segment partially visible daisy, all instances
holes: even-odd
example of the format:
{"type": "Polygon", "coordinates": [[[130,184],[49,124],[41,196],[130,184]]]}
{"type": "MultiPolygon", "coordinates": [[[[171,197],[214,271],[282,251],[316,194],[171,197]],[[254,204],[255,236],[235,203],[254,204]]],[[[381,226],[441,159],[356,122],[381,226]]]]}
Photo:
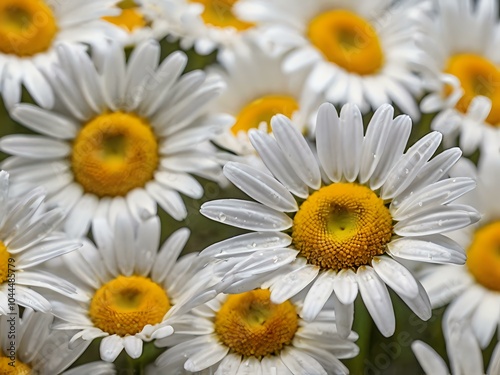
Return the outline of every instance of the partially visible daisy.
{"type": "Polygon", "coordinates": [[[84,48],[84,43],[93,44],[107,38],[118,38],[122,32],[112,25],[99,18],[113,15],[117,13],[113,6],[118,0],[74,0],[70,2],[57,0],[2,0],[0,4],[0,92],[8,109],[21,100],[21,85],[24,85],[35,101],[44,107],[51,108],[54,104],[54,94],[46,75],[52,75],[52,65],[59,61],[54,47],[60,42],[64,42],[73,50],[84,48]]]}
{"type": "Polygon", "coordinates": [[[222,295],[173,322],[175,335],[155,341],[156,346],[170,346],[155,362],[157,374],[191,374],[201,371],[231,375],[241,374],[244,370],[249,374],[291,374],[295,375],[310,374],[349,374],[348,370],[339,359],[355,357],[360,350],[354,342],[358,336],[351,331],[347,339],[341,338],[337,333],[333,311],[323,311],[314,322],[305,322],[297,314],[301,307],[301,300],[288,300],[278,304],[271,302],[269,290],[257,289],[240,294],[232,295],[222,295]]]}
{"type": "Polygon", "coordinates": [[[441,111],[441,115],[433,121],[432,128],[445,134],[445,141],[452,145],[460,135],[459,144],[465,154],[471,154],[481,143],[494,141],[500,146],[500,85],[500,55],[497,47],[500,42],[500,25],[498,21],[498,2],[494,0],[459,0],[455,1],[441,0],[434,2],[437,6],[437,11],[428,15],[422,13],[420,18],[419,45],[421,49],[418,66],[422,76],[425,89],[431,93],[421,101],[421,110],[426,113],[441,111]]]}
{"type": "Polygon", "coordinates": [[[451,371],[449,371],[445,361],[428,345],[420,341],[413,342],[411,347],[418,361],[426,375],[465,375],[493,375],[500,374],[500,344],[497,344],[494,350],[486,374],[484,371],[483,357],[476,339],[472,333],[470,327],[464,322],[449,322],[450,327],[444,328],[448,354],[451,371]]]}
{"type": "MultiPolygon", "coordinates": [[[[500,322],[500,259],[498,252],[500,245],[500,205],[498,201],[498,190],[500,186],[500,156],[498,152],[493,155],[483,155],[477,172],[478,188],[460,199],[464,203],[469,204],[478,209],[483,215],[481,219],[476,225],[451,233],[450,236],[466,249],[467,259],[465,266],[461,267],[453,266],[442,266],[430,268],[422,271],[421,281],[428,293],[433,307],[439,307],[451,302],[447,310],[451,319],[458,320],[467,318],[471,320],[471,327],[482,349],[488,346],[500,322]]],[[[462,160],[454,172],[461,175],[467,174],[476,177],[476,170],[472,163],[462,160]]]]}
{"type": "Polygon", "coordinates": [[[21,375],[28,374],[54,375],[62,373],[66,375],[108,375],[116,373],[114,365],[100,361],[88,363],[74,368],[68,371],[64,371],[76,361],[88,347],[89,343],[82,340],[72,349],[68,347],[70,335],[64,332],[56,332],[51,329],[53,315],[40,312],[34,312],[31,308],[26,308],[21,319],[17,312],[13,315],[0,317],[0,334],[2,346],[0,354],[0,374],[17,374],[21,375]],[[15,324],[15,330],[11,329],[13,320],[15,324]]]}
{"type": "Polygon", "coordinates": [[[170,33],[176,33],[178,20],[175,4],[168,0],[121,0],[117,5],[121,13],[115,16],[104,17],[104,20],[120,27],[126,31],[120,40],[126,46],[135,45],[147,39],[153,38],[158,40],[170,33]]]}
{"type": "Polygon", "coordinates": [[[420,92],[420,81],[411,70],[411,64],[417,51],[413,42],[415,14],[420,12],[421,4],[414,1],[393,2],[386,0],[377,1],[365,0],[344,1],[314,0],[305,2],[301,0],[240,0],[235,6],[235,12],[243,18],[261,25],[261,38],[269,40],[278,46],[291,50],[284,62],[284,68],[287,72],[294,73],[306,69],[311,70],[310,82],[314,91],[325,92],[327,101],[340,105],[348,102],[358,105],[363,113],[376,108],[385,103],[394,102],[404,113],[408,113],[415,119],[420,115],[413,96],[420,92]]]}
{"type": "Polygon", "coordinates": [[[93,232],[97,247],[86,239],[81,250],[62,257],[70,272],[65,277],[85,290],[85,301],[79,303],[52,295],[53,314],[60,319],[54,325],[55,329],[76,331],[71,339],[70,344],[80,339],[91,341],[96,338],[103,337],[99,347],[102,360],[113,362],[123,349],[133,358],[140,358],[143,348],[143,342],[170,335],[173,330],[165,318],[172,305],[189,297],[190,287],[199,287],[207,282],[201,271],[195,279],[189,270],[193,267],[195,254],[189,255],[177,262],[177,258],[189,237],[189,231],[184,228],[173,233],[158,251],[160,236],[160,219],[156,216],[135,224],[125,217],[117,218],[116,225],[110,226],[106,221],[97,219],[93,232]]]}
{"type": "Polygon", "coordinates": [[[248,139],[248,130],[257,128],[266,131],[270,131],[270,119],[276,114],[280,113],[290,117],[301,132],[308,135],[313,134],[317,108],[323,100],[321,96],[309,91],[305,84],[306,76],[302,74],[291,74],[284,71],[282,65],[284,53],[271,53],[253,38],[245,37],[243,43],[236,47],[232,55],[222,55],[220,61],[223,69],[215,69],[225,80],[226,88],[221,96],[217,98],[211,109],[214,112],[228,113],[234,117],[234,125],[214,141],[221,146],[240,155],[254,154],[254,150],[248,139]]]}
{"type": "Polygon", "coordinates": [[[42,189],[35,189],[26,193],[22,198],[12,198],[9,193],[9,174],[0,170],[0,315],[7,314],[15,309],[17,304],[40,311],[50,311],[51,307],[50,302],[32,287],[48,289],[72,298],[78,299],[82,298],[76,287],[56,275],[43,271],[38,267],[45,262],[82,247],[81,243],[69,239],[61,233],[55,231],[60,225],[63,218],[62,212],[57,209],[46,211],[44,206],[45,194],[42,189]]]}
{"type": "Polygon", "coordinates": [[[201,213],[211,219],[255,232],[229,239],[205,249],[200,255],[222,259],[240,260],[229,269],[223,261],[220,266],[227,272],[220,284],[237,282],[241,290],[258,281],[271,290],[271,301],[281,303],[302,291],[307,291],[301,316],[308,321],[314,319],[327,301],[333,299],[339,331],[347,335],[352,324],[353,304],[359,291],[368,310],[383,335],[391,336],[395,328],[395,319],[391,301],[386,285],[390,286],[419,317],[425,320],[431,316],[431,307],[426,293],[420,284],[397,259],[409,259],[423,262],[461,264],[465,263],[465,254],[460,246],[442,234],[471,224],[479,220],[480,215],[473,207],[452,204],[456,198],[474,188],[475,182],[469,178],[447,178],[448,171],[461,155],[460,149],[450,149],[431,159],[441,141],[441,134],[437,132],[428,134],[404,152],[411,129],[411,120],[406,114],[393,119],[394,109],[388,104],[376,110],[364,136],[361,112],[356,106],[348,104],[343,107],[339,118],[333,105],[325,104],[320,107],[316,127],[317,158],[304,138],[285,116],[276,115],[271,122],[274,137],[259,131],[252,131],[249,138],[268,169],[268,173],[237,163],[227,163],[224,169],[226,177],[257,202],[231,199],[211,201],[202,205],[201,213]],[[267,272],[273,272],[273,278],[266,277],[267,272]]]}
{"type": "Polygon", "coordinates": [[[217,48],[221,51],[230,51],[242,42],[242,36],[250,32],[254,27],[253,23],[244,21],[234,13],[234,6],[240,0],[171,0],[177,12],[180,21],[179,26],[178,33],[180,37],[180,44],[183,49],[188,49],[193,47],[198,54],[205,55],[211,53],[217,48]]]}
{"type": "Polygon", "coordinates": [[[157,213],[157,203],[176,220],[183,220],[188,212],[179,192],[195,200],[203,196],[203,188],[193,175],[215,180],[221,177],[221,169],[209,140],[216,136],[228,122],[227,116],[214,115],[204,116],[205,109],[222,89],[222,82],[216,77],[207,78],[203,71],[193,71],[180,77],[188,58],[181,52],[174,52],[159,65],[160,45],[151,39],[139,45],[133,52],[127,65],[122,47],[117,43],[111,43],[103,58],[102,71],[97,71],[90,57],[82,51],[75,52],[64,44],[58,49],[63,66],[52,82],[62,104],[60,109],[49,111],[27,104],[16,105],[12,112],[12,118],[42,135],[7,135],[0,140],[0,150],[15,155],[3,162],[2,166],[12,174],[13,192],[19,195],[34,186],[43,186],[47,189],[51,203],[61,206],[69,215],[65,223],[65,231],[78,238],[86,233],[94,216],[112,217],[130,213],[137,219],[143,219],[157,213]]]}

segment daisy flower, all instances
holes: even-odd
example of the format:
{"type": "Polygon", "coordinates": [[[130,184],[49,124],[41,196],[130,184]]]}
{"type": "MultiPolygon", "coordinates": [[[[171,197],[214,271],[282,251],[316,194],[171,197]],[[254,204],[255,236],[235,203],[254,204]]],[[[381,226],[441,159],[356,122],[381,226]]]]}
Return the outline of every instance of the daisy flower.
{"type": "Polygon", "coordinates": [[[8,108],[21,100],[21,84],[25,86],[35,101],[44,107],[51,107],[55,104],[53,91],[47,79],[47,75],[51,75],[52,65],[58,61],[58,57],[55,51],[55,46],[61,42],[65,42],[73,50],[84,48],[84,43],[92,44],[98,42],[104,38],[117,38],[122,33],[119,29],[101,20],[101,16],[113,16],[116,12],[112,7],[118,0],[75,0],[70,2],[57,0],[3,0],[0,5],[0,91],[8,108]]]}
{"type": "Polygon", "coordinates": [[[315,374],[349,374],[348,370],[339,359],[355,357],[360,350],[354,342],[358,336],[352,331],[347,339],[341,338],[337,333],[333,311],[323,311],[314,322],[306,322],[296,314],[301,307],[301,301],[288,300],[278,304],[271,302],[269,290],[257,289],[245,293],[230,295],[222,295],[173,322],[175,335],[155,341],[156,346],[170,346],[155,362],[157,374],[189,374],[200,371],[233,375],[245,372],[249,374],[286,374],[301,375],[306,373],[315,374]],[[186,371],[178,371],[183,367],[186,371]]]}
{"type": "Polygon", "coordinates": [[[209,54],[218,48],[224,52],[230,51],[242,42],[241,36],[251,32],[254,26],[251,22],[244,21],[234,13],[234,7],[238,0],[171,0],[172,4],[175,8],[179,18],[178,34],[180,37],[180,48],[187,49],[194,47],[195,52],[202,55],[209,54]]]}
{"type": "Polygon", "coordinates": [[[416,51],[413,41],[414,23],[413,17],[419,12],[422,5],[412,1],[405,1],[394,4],[388,0],[373,1],[369,0],[338,1],[326,0],[314,0],[305,2],[300,0],[240,0],[235,6],[235,13],[247,20],[260,24],[261,38],[272,42],[279,46],[291,50],[284,62],[284,68],[287,72],[294,73],[306,69],[311,71],[310,82],[312,89],[325,93],[327,101],[337,104],[353,103],[359,106],[362,112],[377,108],[383,103],[394,102],[404,112],[416,118],[420,115],[413,96],[421,90],[418,78],[411,72],[411,63],[416,51]]]}
{"type": "Polygon", "coordinates": [[[237,283],[241,289],[257,281],[270,288],[272,303],[281,303],[303,290],[307,292],[301,316],[306,320],[313,320],[330,297],[335,305],[337,325],[340,332],[347,334],[352,326],[353,303],[359,293],[382,335],[393,335],[395,325],[394,311],[386,285],[390,286],[420,318],[427,319],[432,315],[427,295],[421,285],[397,259],[408,259],[434,263],[465,263],[465,255],[462,247],[441,234],[475,223],[481,215],[469,206],[452,204],[455,199],[473,188],[475,184],[471,178],[446,178],[449,169],[461,155],[460,149],[449,149],[429,161],[441,142],[441,134],[437,132],[428,134],[404,152],[411,129],[411,120],[406,114],[393,119],[394,108],[384,104],[374,113],[364,136],[361,113],[356,106],[348,104],[343,107],[339,118],[333,105],[326,103],[320,107],[316,127],[317,157],[313,154],[305,139],[284,115],[276,115],[271,122],[274,137],[260,131],[252,131],[249,138],[268,169],[267,173],[239,163],[228,163],[223,170],[227,178],[257,202],[225,199],[202,204],[201,213],[211,219],[255,232],[229,239],[205,249],[200,255],[222,259],[240,259],[239,263],[227,271],[220,285],[237,283]],[[266,278],[265,273],[275,271],[274,278],[266,278]]]}
{"type": "Polygon", "coordinates": [[[127,32],[123,34],[122,43],[126,46],[136,45],[142,41],[150,38],[159,39],[172,32],[175,32],[178,22],[175,9],[175,5],[168,0],[122,0],[117,5],[120,10],[120,15],[104,17],[105,20],[124,29],[127,32]]]}
{"type": "Polygon", "coordinates": [[[13,315],[0,317],[0,334],[2,346],[0,354],[0,374],[49,374],[84,375],[88,374],[101,375],[116,374],[114,365],[100,361],[88,363],[74,368],[68,371],[64,371],[76,361],[87,348],[89,343],[82,341],[72,349],[68,348],[70,336],[63,332],[55,332],[50,327],[53,320],[53,315],[40,312],[35,312],[29,308],[25,308],[22,319],[18,317],[18,311],[13,315]],[[15,335],[11,334],[15,323],[15,335]]]}
{"type": "Polygon", "coordinates": [[[146,218],[157,213],[157,203],[176,220],[183,220],[188,214],[180,193],[197,200],[203,195],[203,187],[192,175],[217,180],[222,175],[220,166],[215,156],[215,147],[208,142],[227,124],[227,117],[218,115],[203,116],[204,110],[222,88],[221,83],[215,76],[207,80],[204,72],[196,71],[180,76],[188,58],[181,52],[174,52],[159,65],[160,45],[151,39],[137,46],[126,65],[124,51],[118,43],[111,43],[103,59],[102,72],[97,71],[89,56],[83,51],[74,52],[64,44],[58,49],[63,66],[52,83],[62,103],[60,109],[51,111],[27,104],[16,105],[12,111],[13,119],[42,135],[7,135],[0,140],[0,150],[15,155],[3,162],[2,166],[13,175],[13,191],[19,196],[33,186],[44,186],[48,191],[50,203],[60,205],[68,215],[64,229],[75,238],[86,234],[93,216],[103,216],[111,220],[117,215],[132,214],[137,220],[146,218]]]}
{"type": "Polygon", "coordinates": [[[64,256],[63,260],[70,273],[65,277],[84,289],[86,299],[80,303],[56,296],[50,296],[53,307],[52,313],[60,319],[53,325],[56,330],[77,330],[70,340],[70,344],[80,339],[91,341],[96,338],[103,337],[99,347],[102,360],[113,362],[123,349],[133,358],[140,358],[143,348],[143,342],[170,335],[173,330],[166,319],[166,315],[172,305],[189,297],[190,288],[198,287],[207,282],[202,271],[194,279],[191,271],[196,254],[188,255],[177,263],[177,258],[189,237],[189,232],[185,227],[173,233],[158,251],[160,236],[160,220],[155,216],[147,220],[135,224],[125,217],[117,218],[116,225],[110,226],[105,220],[97,219],[93,232],[97,247],[86,239],[81,250],[64,256]]]}
{"type": "Polygon", "coordinates": [[[22,198],[15,199],[9,196],[9,175],[4,171],[0,171],[0,315],[7,314],[15,309],[17,304],[40,311],[50,311],[51,306],[48,300],[30,287],[48,289],[72,298],[78,299],[82,297],[74,286],[66,281],[48,272],[42,271],[39,267],[47,261],[82,247],[81,243],[68,239],[61,233],[55,232],[55,228],[59,226],[63,218],[62,212],[57,209],[46,211],[44,205],[45,194],[42,189],[35,189],[26,193],[22,198]]]}
{"type": "Polygon", "coordinates": [[[498,66],[500,59],[497,46],[500,41],[500,30],[498,20],[498,2],[494,0],[462,0],[454,1],[440,0],[435,2],[438,11],[427,15],[421,12],[419,34],[419,45],[421,52],[417,65],[423,79],[425,89],[431,93],[421,101],[421,110],[426,113],[441,111],[440,115],[433,121],[432,128],[444,133],[446,143],[452,145],[460,135],[459,144],[465,154],[471,154],[481,143],[493,141],[500,146],[500,134],[497,126],[500,122],[500,73],[498,66]]]}
{"type": "Polygon", "coordinates": [[[314,130],[315,114],[323,99],[308,90],[305,84],[306,75],[286,73],[282,67],[283,53],[270,53],[252,37],[245,37],[243,43],[236,47],[231,56],[225,55],[219,59],[223,69],[213,69],[225,79],[226,89],[217,99],[212,107],[212,111],[216,112],[228,113],[234,117],[234,123],[231,128],[215,140],[217,144],[239,155],[246,155],[255,153],[248,139],[248,130],[256,128],[266,131],[270,131],[269,121],[276,114],[281,113],[291,118],[301,132],[310,135],[314,130]]]}
{"type": "Polygon", "coordinates": [[[500,161],[498,150],[496,154],[483,156],[478,170],[472,165],[464,160],[455,168],[454,173],[476,177],[478,181],[478,188],[460,199],[465,203],[469,204],[478,209],[483,215],[481,219],[476,225],[451,233],[450,237],[466,249],[467,259],[465,266],[461,267],[445,266],[435,267],[423,270],[420,279],[428,293],[433,307],[439,307],[452,302],[447,310],[451,319],[458,320],[467,318],[471,320],[471,327],[482,349],[488,346],[500,322],[500,262],[497,255],[500,244],[500,205],[497,198],[500,172],[500,161]]]}
{"type": "Polygon", "coordinates": [[[444,360],[428,345],[420,341],[416,341],[412,343],[412,349],[420,365],[427,375],[446,375],[450,374],[457,375],[494,375],[500,373],[500,344],[497,344],[494,350],[486,374],[484,371],[483,357],[478,344],[468,325],[463,322],[450,323],[451,328],[444,328],[448,354],[450,361],[451,371],[449,371],[444,360]]]}

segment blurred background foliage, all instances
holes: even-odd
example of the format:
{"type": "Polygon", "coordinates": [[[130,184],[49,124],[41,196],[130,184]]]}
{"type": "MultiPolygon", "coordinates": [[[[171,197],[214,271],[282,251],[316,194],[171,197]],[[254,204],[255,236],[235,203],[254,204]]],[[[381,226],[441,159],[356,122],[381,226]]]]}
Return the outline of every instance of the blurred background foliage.
{"type": "MultiPolygon", "coordinates": [[[[441,329],[441,322],[444,308],[434,310],[432,318],[426,322],[421,321],[402,301],[395,293],[390,292],[396,315],[396,332],[391,338],[385,338],[379,333],[359,296],[355,308],[355,317],[353,330],[359,334],[358,344],[361,350],[357,357],[343,361],[354,375],[415,375],[423,373],[410,347],[414,340],[421,340],[431,345],[443,358],[447,358],[443,335],[441,329]]],[[[199,212],[200,205],[208,200],[227,198],[248,199],[246,195],[234,187],[221,188],[214,182],[199,178],[200,183],[204,186],[205,194],[200,201],[183,196],[188,210],[187,219],[182,222],[175,221],[159,207],[159,214],[162,224],[162,242],[176,230],[187,226],[191,231],[191,236],[183,253],[199,251],[216,242],[242,233],[245,231],[206,219],[199,212]]],[[[155,359],[164,349],[155,348],[153,343],[145,344],[143,357],[134,361],[123,351],[116,361],[118,375],[136,375],[145,373],[145,367],[155,359]]],[[[34,134],[30,130],[19,125],[9,117],[8,113],[0,98],[0,135],[17,134],[34,134]]],[[[197,55],[193,50],[185,51],[189,58],[185,72],[197,69],[202,69],[211,64],[216,64],[216,52],[206,56],[197,55]]],[[[430,131],[430,123],[434,115],[424,114],[418,123],[414,124],[408,145],[412,145],[417,140],[430,131]]],[[[73,367],[99,359],[99,340],[95,340],[73,367]]],[[[162,59],[180,48],[178,43],[162,40],[162,59]]],[[[485,363],[487,364],[494,348],[495,339],[485,352],[485,363]]],[[[34,103],[25,89],[22,102],[34,103]]],[[[372,112],[364,116],[365,126],[370,119],[372,112]]],[[[0,152],[0,161],[8,156],[0,152]]],[[[474,154],[471,159],[477,162],[478,155],[474,154]]],[[[396,109],[396,115],[402,113],[396,109]]],[[[131,50],[126,50],[129,55],[131,50]]]]}

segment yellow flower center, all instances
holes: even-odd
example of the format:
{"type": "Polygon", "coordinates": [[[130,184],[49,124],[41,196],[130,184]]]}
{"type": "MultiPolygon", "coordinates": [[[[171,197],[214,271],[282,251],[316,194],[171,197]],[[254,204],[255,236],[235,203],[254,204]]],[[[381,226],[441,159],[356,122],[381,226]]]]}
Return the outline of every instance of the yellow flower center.
{"type": "Polygon", "coordinates": [[[31,367],[17,359],[14,361],[7,357],[0,356],[0,375],[27,375],[31,374],[31,367]]]}
{"type": "Polygon", "coordinates": [[[113,24],[123,28],[129,32],[131,32],[137,28],[141,28],[147,26],[147,22],[143,14],[140,13],[138,5],[136,4],[134,0],[124,0],[116,5],[122,10],[121,14],[117,16],[113,16],[103,17],[103,19],[113,24]]]}
{"type": "Polygon", "coordinates": [[[8,278],[9,264],[8,259],[9,261],[10,255],[5,245],[1,240],[0,243],[0,284],[6,282],[8,278]]]}
{"type": "Polygon", "coordinates": [[[148,324],[154,325],[161,322],[165,315],[171,307],[169,299],[164,289],[154,282],[147,278],[140,276],[119,276],[100,287],[95,293],[90,305],[89,314],[91,319],[95,326],[105,332],[122,336],[129,335],[133,335],[139,332],[148,324]]]}
{"type": "Polygon", "coordinates": [[[258,128],[262,122],[269,124],[272,117],[277,114],[282,114],[290,118],[299,107],[297,101],[292,97],[284,95],[267,95],[259,98],[251,102],[241,109],[241,110],[237,116],[236,123],[232,126],[231,130],[234,135],[236,135],[241,131],[246,132],[253,128],[258,128]]]}
{"type": "Polygon", "coordinates": [[[222,305],[215,318],[215,331],[222,343],[238,354],[245,356],[261,357],[271,354],[277,354],[285,346],[291,342],[298,328],[298,319],[296,310],[293,304],[289,301],[279,304],[275,304],[270,301],[270,291],[258,289],[250,292],[229,296],[226,302],[222,305]]]}
{"type": "Polygon", "coordinates": [[[13,54],[21,57],[32,56],[41,52],[47,51],[51,45],[58,30],[53,12],[49,6],[42,0],[0,0],[0,53],[9,54],[13,54]]]}
{"type": "MultiPolygon", "coordinates": [[[[472,54],[457,54],[449,59],[445,72],[456,76],[460,81],[464,94],[457,104],[456,108],[461,112],[465,113],[474,97],[481,95],[490,98],[492,102],[492,108],[490,113],[486,120],[490,125],[500,126],[500,85],[497,83],[500,82],[500,72],[494,64],[484,57],[472,54]]],[[[449,86],[445,90],[445,95],[449,95],[450,91],[449,86]]]]}
{"type": "Polygon", "coordinates": [[[491,290],[500,291],[500,221],[495,221],[478,229],[475,233],[472,242],[467,251],[467,260],[466,264],[470,272],[480,284],[491,290]]]}
{"type": "Polygon", "coordinates": [[[253,24],[241,20],[235,16],[232,9],[237,0],[190,0],[190,1],[199,3],[204,5],[204,10],[201,16],[204,22],[209,25],[222,28],[231,27],[239,31],[242,31],[251,28],[253,24]]]}
{"type": "Polygon", "coordinates": [[[316,46],[323,54],[325,58],[348,71],[354,73],[361,75],[367,75],[376,73],[382,66],[384,62],[384,56],[379,38],[375,30],[366,20],[351,12],[346,10],[332,10],[320,14],[311,20],[308,29],[308,36],[312,44],[316,46]]]}
{"type": "Polygon", "coordinates": [[[377,196],[373,191],[362,185],[347,183],[336,183],[322,188],[313,194],[303,203],[295,216],[292,235],[294,246],[307,259],[309,263],[327,269],[337,270],[347,268],[356,268],[360,266],[369,264],[373,257],[384,253],[386,244],[391,239],[392,231],[392,218],[382,199],[377,196]]]}
{"type": "Polygon", "coordinates": [[[100,197],[107,196],[122,196],[137,187],[142,187],[152,179],[158,165],[158,144],[151,128],[144,120],[133,114],[129,113],[116,112],[98,116],[84,126],[74,141],[72,157],[71,161],[75,180],[82,185],[86,192],[94,194],[100,197]]]}

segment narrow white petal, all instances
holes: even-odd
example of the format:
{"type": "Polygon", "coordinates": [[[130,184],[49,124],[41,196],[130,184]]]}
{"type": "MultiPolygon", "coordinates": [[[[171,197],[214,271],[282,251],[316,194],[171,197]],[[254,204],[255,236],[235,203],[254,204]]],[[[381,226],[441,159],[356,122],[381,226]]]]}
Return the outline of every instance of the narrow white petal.
{"type": "Polygon", "coordinates": [[[226,356],[221,362],[218,367],[217,371],[221,374],[229,374],[231,375],[236,374],[241,362],[241,355],[237,355],[237,354],[232,353],[227,355],[226,356]]]}
{"type": "Polygon", "coordinates": [[[241,362],[237,372],[235,375],[264,375],[261,368],[260,364],[260,360],[255,357],[247,357],[242,359],[242,362],[241,362]]]}
{"type": "Polygon", "coordinates": [[[341,269],[338,273],[334,280],[333,286],[336,295],[340,302],[345,305],[352,304],[356,298],[358,294],[358,285],[356,281],[356,277],[354,272],[350,269],[341,269]]]}
{"type": "Polygon", "coordinates": [[[130,335],[123,337],[123,344],[124,348],[127,353],[131,358],[135,359],[139,358],[142,354],[143,348],[143,341],[139,338],[135,336],[130,335]]]}
{"type": "Polygon", "coordinates": [[[152,269],[151,274],[152,279],[158,282],[163,282],[167,276],[172,270],[179,255],[183,249],[189,237],[190,233],[189,229],[185,228],[181,228],[173,233],[164,243],[159,251],[152,269]]]}
{"type": "Polygon", "coordinates": [[[86,236],[90,225],[90,223],[98,206],[98,198],[91,194],[85,194],[78,202],[68,216],[65,222],[64,227],[65,232],[70,236],[74,238],[77,238],[86,236]]]}
{"type": "Polygon", "coordinates": [[[170,216],[172,216],[175,220],[180,221],[185,219],[187,215],[187,210],[185,205],[181,197],[178,192],[161,186],[154,182],[150,182],[146,184],[146,190],[170,216]]]}
{"type": "Polygon", "coordinates": [[[291,249],[272,249],[274,250],[262,251],[254,253],[245,259],[235,267],[231,273],[243,277],[257,275],[276,270],[294,261],[298,255],[298,251],[291,249]]]}
{"type": "Polygon", "coordinates": [[[115,243],[114,244],[116,260],[120,273],[126,276],[131,276],[133,272],[135,263],[135,252],[134,229],[131,221],[127,216],[117,217],[114,234],[115,243]]]}
{"type": "Polygon", "coordinates": [[[419,363],[423,369],[426,375],[448,375],[449,373],[448,369],[444,360],[428,345],[420,341],[414,341],[411,346],[412,349],[419,363]]]}
{"type": "Polygon", "coordinates": [[[313,321],[323,308],[325,304],[332,294],[334,287],[335,273],[330,270],[321,272],[309,290],[304,301],[304,305],[300,315],[305,321],[313,321]]]}
{"type": "Polygon", "coordinates": [[[352,182],[358,177],[361,161],[361,155],[363,144],[364,134],[362,118],[359,108],[355,105],[351,104],[347,104],[342,107],[340,115],[340,131],[342,150],[343,175],[347,181],[352,182]]]}
{"type": "Polygon", "coordinates": [[[280,231],[285,230],[291,227],[293,223],[292,219],[283,213],[277,211],[255,202],[233,199],[224,199],[208,202],[202,205],[200,211],[203,215],[213,220],[240,228],[258,231],[280,231]]]}
{"type": "Polygon", "coordinates": [[[118,356],[124,348],[123,340],[120,336],[116,335],[112,335],[103,338],[100,345],[100,355],[101,359],[107,362],[113,362],[118,356]]]}
{"type": "Polygon", "coordinates": [[[373,268],[381,279],[399,295],[404,295],[411,299],[417,297],[419,290],[417,282],[412,275],[403,265],[387,256],[378,256],[373,258],[372,263],[373,268]]]}
{"type": "Polygon", "coordinates": [[[387,289],[385,285],[372,268],[367,266],[358,267],[357,274],[356,272],[360,292],[363,300],[376,325],[384,337],[389,337],[394,333],[395,327],[395,318],[392,303],[387,289]]]}
{"type": "Polygon", "coordinates": [[[271,286],[271,301],[278,304],[284,302],[294,296],[301,291],[313,281],[319,273],[319,267],[306,264],[286,274],[271,286]]]}
{"type": "Polygon", "coordinates": [[[342,162],[342,154],[339,117],[335,108],[331,103],[324,103],[319,107],[316,129],[316,142],[318,157],[323,168],[329,179],[334,182],[337,182],[341,180],[343,171],[342,162]]]}
{"type": "Polygon", "coordinates": [[[201,371],[215,364],[224,358],[229,351],[229,347],[224,345],[220,344],[214,340],[206,345],[203,350],[192,354],[184,364],[184,368],[189,371],[194,372],[201,371]]]}
{"type": "Polygon", "coordinates": [[[351,333],[353,323],[354,319],[354,303],[346,304],[341,303],[335,295],[332,295],[332,299],[335,312],[335,316],[336,326],[338,333],[342,338],[347,338],[351,333]]]}
{"type": "Polygon", "coordinates": [[[423,287],[418,280],[416,280],[418,287],[418,292],[417,296],[413,298],[408,298],[407,294],[397,293],[401,298],[416,315],[421,319],[425,321],[429,320],[432,315],[432,309],[430,301],[428,295],[426,291],[423,287]]]}
{"type": "Polygon", "coordinates": [[[472,318],[472,328],[478,340],[480,347],[484,350],[488,345],[492,339],[499,322],[500,312],[500,298],[496,295],[490,293],[486,293],[473,315],[472,318]]]}
{"type": "Polygon", "coordinates": [[[293,374],[310,375],[327,375],[327,373],[318,361],[303,352],[292,347],[288,346],[281,351],[280,356],[284,363],[289,369],[293,374]]]}
{"type": "Polygon", "coordinates": [[[157,214],[157,204],[149,194],[142,188],[136,188],[129,192],[126,197],[126,201],[129,209],[132,214],[137,221],[145,220],[157,214]]]}
{"type": "Polygon", "coordinates": [[[269,175],[250,166],[240,163],[229,162],[224,167],[224,174],[235,186],[255,200],[269,207],[282,212],[292,212],[298,210],[298,206],[296,201],[290,192],[280,183],[269,175]]]}
{"type": "Polygon", "coordinates": [[[11,154],[36,159],[50,159],[63,158],[67,156],[71,153],[71,147],[67,144],[60,141],[37,135],[9,135],[0,139],[0,149],[5,152],[11,154]]]}

